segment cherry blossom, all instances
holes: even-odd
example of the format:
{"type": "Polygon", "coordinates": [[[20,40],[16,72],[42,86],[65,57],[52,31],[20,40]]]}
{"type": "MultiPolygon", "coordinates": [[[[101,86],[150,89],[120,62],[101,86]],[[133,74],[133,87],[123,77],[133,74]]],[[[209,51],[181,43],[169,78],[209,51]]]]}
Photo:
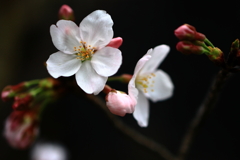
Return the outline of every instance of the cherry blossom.
{"type": "Polygon", "coordinates": [[[60,51],[52,54],[47,61],[47,69],[49,73],[52,77],[57,78],[61,76],[67,77],[75,75],[76,81],[80,88],[84,91],[89,94],[93,94],[97,95],[103,89],[108,77],[116,73],[120,66],[122,62],[122,58],[121,51],[113,46],[108,45],[111,41],[113,37],[113,29],[112,31],[113,22],[109,14],[102,10],[96,10],[83,19],[79,26],[79,28],[74,22],[67,20],[59,20],[56,25],[52,25],[50,28],[50,32],[54,46],[60,51]]]}
{"type": "Polygon", "coordinates": [[[131,94],[135,96],[137,100],[137,105],[135,106],[135,110],[133,114],[134,117],[137,121],[140,127],[146,127],[148,126],[149,114],[149,103],[147,99],[149,99],[154,102],[164,100],[172,96],[174,87],[172,82],[171,79],[168,74],[157,68],[164,59],[168,53],[170,49],[169,46],[165,45],[159,45],[153,49],[149,49],[146,55],[145,55],[138,61],[134,71],[134,75],[133,75],[131,80],[130,80],[128,88],[129,90],[129,94],[131,94]]]}

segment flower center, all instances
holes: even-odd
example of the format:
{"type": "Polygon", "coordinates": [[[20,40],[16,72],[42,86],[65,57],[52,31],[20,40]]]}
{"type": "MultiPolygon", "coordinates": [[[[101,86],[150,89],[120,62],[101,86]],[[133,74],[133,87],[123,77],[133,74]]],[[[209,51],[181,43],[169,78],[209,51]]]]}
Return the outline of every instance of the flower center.
{"type": "Polygon", "coordinates": [[[149,73],[151,74],[147,74],[139,76],[136,79],[136,84],[137,88],[141,89],[144,93],[147,93],[151,91],[152,93],[154,90],[154,82],[155,84],[154,77],[157,76],[153,73],[149,73]]]}
{"type": "Polygon", "coordinates": [[[75,54],[77,55],[76,59],[78,59],[82,61],[83,62],[87,60],[90,60],[91,59],[93,54],[96,52],[96,48],[95,47],[91,47],[91,45],[87,45],[86,42],[80,41],[80,44],[83,44],[77,47],[74,47],[74,51],[78,52],[75,54]]]}

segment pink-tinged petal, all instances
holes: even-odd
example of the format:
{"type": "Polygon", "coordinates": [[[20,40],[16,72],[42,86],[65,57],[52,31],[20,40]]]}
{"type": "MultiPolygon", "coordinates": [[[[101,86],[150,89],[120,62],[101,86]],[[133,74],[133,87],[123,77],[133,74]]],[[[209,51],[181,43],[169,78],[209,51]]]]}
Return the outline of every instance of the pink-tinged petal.
{"type": "Polygon", "coordinates": [[[146,63],[140,72],[140,74],[148,73],[150,72],[154,72],[159,66],[163,60],[164,60],[168,53],[170,49],[170,47],[166,45],[158,45],[160,46],[156,46],[153,50],[150,49],[147,54],[148,54],[152,56],[150,60],[146,63]]]}
{"type": "Polygon", "coordinates": [[[103,90],[104,87],[106,83],[107,79],[107,77],[105,77],[98,75],[94,69],[93,69],[90,61],[85,61],[84,63],[83,61],[81,68],[79,70],[76,74],[76,79],[77,83],[82,90],[89,94],[95,93],[93,94],[96,95],[103,90]]]}
{"type": "Polygon", "coordinates": [[[146,127],[148,126],[149,114],[149,103],[147,99],[142,92],[139,92],[137,104],[135,107],[135,110],[133,114],[134,117],[138,123],[140,127],[146,127]]]}
{"type": "Polygon", "coordinates": [[[66,77],[71,76],[76,73],[79,69],[81,65],[82,64],[80,60],[76,59],[76,57],[75,55],[71,55],[60,52],[56,52],[51,55],[50,56],[46,63],[47,63],[47,69],[49,73],[52,77],[57,78],[61,76],[65,76],[66,77]]]}
{"type": "Polygon", "coordinates": [[[155,76],[151,78],[150,82],[151,81],[154,81],[154,84],[151,85],[153,86],[148,88],[146,93],[144,93],[146,97],[147,97],[153,101],[154,102],[161,101],[159,100],[164,100],[171,97],[173,94],[174,86],[171,79],[168,74],[161,70],[157,70],[154,74],[155,76]]]}
{"type": "Polygon", "coordinates": [[[92,66],[99,75],[106,77],[110,76],[114,74],[118,71],[119,68],[122,63],[122,58],[121,51],[118,49],[110,47],[104,47],[96,52],[93,56],[91,60],[91,62],[92,66]]]}
{"type": "Polygon", "coordinates": [[[122,44],[123,40],[121,37],[116,37],[118,38],[113,38],[107,46],[115,48],[119,48],[122,44]]]}
{"type": "Polygon", "coordinates": [[[130,97],[130,96],[125,93],[124,93],[117,91],[110,91],[106,97],[106,104],[111,113],[112,113],[119,116],[125,116],[126,113],[133,113],[135,108],[136,103],[137,102],[130,97]]]}
{"type": "Polygon", "coordinates": [[[63,52],[68,54],[72,54],[76,52],[75,50],[74,52],[74,47],[79,47],[80,43],[79,28],[74,22],[67,20],[59,20],[56,25],[51,25],[50,30],[50,32],[54,46],[59,50],[63,52]]]}
{"type": "Polygon", "coordinates": [[[90,45],[93,47],[97,47],[95,48],[100,49],[108,44],[110,44],[109,43],[113,37],[113,29],[112,31],[113,22],[110,15],[105,12],[107,11],[100,10],[96,10],[83,19],[81,23],[80,24],[80,35],[82,40],[88,44],[86,45],[90,45]]]}
{"type": "Polygon", "coordinates": [[[145,64],[151,57],[150,55],[144,55],[137,63],[136,67],[135,68],[134,73],[130,81],[129,80],[128,88],[129,94],[130,96],[135,98],[137,101],[138,93],[138,89],[137,91],[135,81],[137,77],[139,72],[145,64]]]}

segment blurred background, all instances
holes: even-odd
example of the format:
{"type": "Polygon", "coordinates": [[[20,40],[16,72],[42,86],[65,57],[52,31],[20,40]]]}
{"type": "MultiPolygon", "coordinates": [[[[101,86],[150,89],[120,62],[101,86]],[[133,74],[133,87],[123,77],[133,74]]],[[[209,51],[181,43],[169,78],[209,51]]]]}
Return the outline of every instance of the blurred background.
{"type": "MultiPolygon", "coordinates": [[[[77,25],[86,16],[96,9],[106,10],[111,16],[114,22],[114,37],[122,37],[124,41],[120,48],[123,56],[123,62],[118,74],[127,73],[132,74],[136,63],[149,49],[161,44],[167,44],[171,47],[171,51],[162,64],[160,68],[169,74],[175,86],[174,96],[168,100],[156,103],[151,103],[149,127],[141,129],[131,115],[127,115],[121,119],[127,124],[141,133],[164,145],[173,153],[177,153],[181,140],[190,121],[194,116],[208,89],[214,76],[220,70],[205,56],[198,56],[194,55],[186,56],[176,51],[175,46],[178,41],[173,32],[176,28],[185,23],[195,26],[199,32],[204,33],[213,44],[221,49],[226,55],[229,51],[231,44],[236,38],[240,38],[239,7],[239,2],[231,1],[219,1],[214,4],[207,1],[190,1],[158,0],[139,1],[129,0],[57,0],[10,0],[6,1],[2,0],[0,6],[0,88],[10,84],[16,84],[23,81],[48,77],[48,73],[44,66],[44,62],[48,59],[49,55],[57,51],[52,43],[49,31],[50,26],[58,21],[58,10],[64,3],[73,8],[77,25]]],[[[61,144],[67,151],[69,160],[85,159],[90,160],[99,158],[119,160],[130,160],[134,159],[143,160],[149,159],[153,160],[160,159],[158,155],[134,142],[116,129],[101,110],[86,101],[77,95],[71,94],[45,109],[40,126],[40,135],[37,141],[43,141],[61,144]]],[[[240,121],[239,115],[240,75],[236,73],[227,83],[216,107],[208,118],[207,122],[200,131],[190,151],[188,160],[224,160],[228,159],[235,160],[240,159],[239,149],[240,133],[238,129],[240,121]]],[[[10,147],[4,137],[0,133],[0,160],[23,160],[30,159],[31,148],[26,150],[17,150],[10,147]]],[[[11,112],[11,103],[0,102],[0,132],[3,132],[5,120],[11,112]]],[[[127,85],[113,85],[116,89],[126,90],[127,85]]]]}

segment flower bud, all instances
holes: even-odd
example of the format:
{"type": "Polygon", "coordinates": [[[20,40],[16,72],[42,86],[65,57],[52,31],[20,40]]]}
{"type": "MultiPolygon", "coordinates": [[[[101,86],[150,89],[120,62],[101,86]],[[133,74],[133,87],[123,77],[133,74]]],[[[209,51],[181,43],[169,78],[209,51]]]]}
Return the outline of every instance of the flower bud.
{"type": "Polygon", "coordinates": [[[183,40],[191,40],[189,41],[195,40],[204,41],[204,39],[206,39],[205,35],[196,31],[195,27],[192,26],[187,24],[185,24],[177,28],[174,32],[175,35],[178,39],[183,40]]]}
{"type": "Polygon", "coordinates": [[[228,66],[233,67],[240,64],[239,61],[239,44],[240,46],[239,41],[237,38],[232,44],[231,46],[230,53],[228,55],[227,62],[228,66]]]}
{"type": "Polygon", "coordinates": [[[20,83],[16,85],[12,85],[6,86],[3,90],[1,95],[2,99],[4,102],[7,101],[8,101],[14,98],[15,95],[20,92],[25,90],[26,88],[26,86],[24,82],[20,83]]]}
{"type": "Polygon", "coordinates": [[[23,110],[28,109],[30,108],[30,104],[33,100],[33,96],[31,94],[23,93],[22,94],[18,94],[18,95],[14,97],[14,102],[12,106],[13,109],[19,110],[23,110]]]}
{"type": "Polygon", "coordinates": [[[136,102],[128,95],[126,93],[114,90],[112,90],[106,97],[106,104],[111,113],[112,113],[119,116],[125,116],[126,113],[133,113],[135,108],[136,102]]]}
{"type": "Polygon", "coordinates": [[[13,111],[9,117],[7,119],[5,123],[4,135],[7,140],[12,147],[19,149],[24,149],[31,145],[38,134],[39,131],[38,126],[38,117],[37,112],[29,110],[27,111],[13,111]]]}
{"type": "Polygon", "coordinates": [[[67,5],[62,5],[59,11],[59,19],[70,20],[74,21],[75,17],[74,19],[74,14],[72,8],[67,5]]]}
{"type": "Polygon", "coordinates": [[[123,41],[121,37],[116,37],[118,38],[113,38],[109,43],[107,46],[115,48],[119,48],[122,44],[123,41]]]}
{"type": "Polygon", "coordinates": [[[196,45],[193,43],[189,41],[181,41],[177,43],[176,48],[178,51],[184,54],[188,54],[186,55],[193,54],[202,54],[206,51],[202,46],[196,45]]]}

